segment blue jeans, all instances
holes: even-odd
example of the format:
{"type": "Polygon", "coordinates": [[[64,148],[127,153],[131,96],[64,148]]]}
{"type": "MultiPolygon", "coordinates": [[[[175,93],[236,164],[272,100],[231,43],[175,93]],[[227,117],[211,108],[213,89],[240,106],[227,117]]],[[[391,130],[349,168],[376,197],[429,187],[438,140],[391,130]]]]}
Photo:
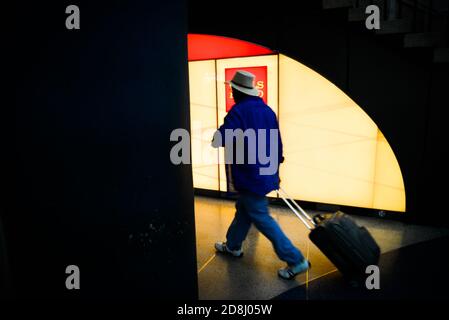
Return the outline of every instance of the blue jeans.
{"type": "Polygon", "coordinates": [[[240,249],[247,235],[252,222],[258,230],[270,240],[278,257],[289,265],[294,265],[300,263],[304,258],[302,254],[290,241],[283,232],[278,224],[270,215],[268,209],[268,202],[266,197],[245,193],[241,193],[236,203],[236,214],[227,232],[227,247],[231,250],[236,250],[240,249]]]}

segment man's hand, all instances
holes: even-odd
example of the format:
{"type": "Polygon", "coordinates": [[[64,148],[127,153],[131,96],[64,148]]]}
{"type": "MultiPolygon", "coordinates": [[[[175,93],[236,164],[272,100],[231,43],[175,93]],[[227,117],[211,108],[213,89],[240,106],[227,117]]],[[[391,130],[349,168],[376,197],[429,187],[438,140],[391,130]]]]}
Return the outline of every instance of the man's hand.
{"type": "Polygon", "coordinates": [[[211,146],[214,148],[218,148],[222,146],[223,145],[222,142],[221,132],[218,129],[214,134],[213,138],[211,142],[211,146]]]}

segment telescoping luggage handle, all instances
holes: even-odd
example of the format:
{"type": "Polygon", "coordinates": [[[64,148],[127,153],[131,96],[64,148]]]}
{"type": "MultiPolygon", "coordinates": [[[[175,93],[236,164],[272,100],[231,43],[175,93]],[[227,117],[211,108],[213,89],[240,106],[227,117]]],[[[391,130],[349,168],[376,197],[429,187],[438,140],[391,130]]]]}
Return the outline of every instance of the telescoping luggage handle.
{"type": "Polygon", "coordinates": [[[287,193],[280,187],[278,191],[277,189],[278,194],[294,213],[305,225],[309,230],[312,230],[316,225],[316,224],[312,218],[298,205],[296,201],[289,197],[287,193]]]}

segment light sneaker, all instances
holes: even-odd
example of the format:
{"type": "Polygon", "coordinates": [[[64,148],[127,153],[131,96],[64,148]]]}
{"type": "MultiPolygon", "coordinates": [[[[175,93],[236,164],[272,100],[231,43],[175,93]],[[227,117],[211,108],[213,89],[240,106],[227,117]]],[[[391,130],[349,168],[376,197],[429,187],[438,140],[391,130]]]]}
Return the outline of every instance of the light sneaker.
{"type": "Polygon", "coordinates": [[[309,261],[305,259],[302,259],[304,260],[300,263],[292,266],[288,266],[282,269],[278,269],[278,276],[284,279],[289,280],[294,279],[297,275],[306,271],[311,267],[311,265],[309,261]]]}
{"type": "Polygon", "coordinates": [[[231,250],[227,247],[226,242],[219,242],[215,243],[215,249],[219,252],[229,254],[235,257],[242,257],[243,255],[243,251],[242,249],[236,250],[231,250]]]}

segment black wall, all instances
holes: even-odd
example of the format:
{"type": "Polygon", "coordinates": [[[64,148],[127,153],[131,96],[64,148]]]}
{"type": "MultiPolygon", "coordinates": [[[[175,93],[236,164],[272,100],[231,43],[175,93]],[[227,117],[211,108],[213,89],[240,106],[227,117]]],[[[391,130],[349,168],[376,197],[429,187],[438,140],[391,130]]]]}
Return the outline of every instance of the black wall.
{"type": "Polygon", "coordinates": [[[15,120],[11,124],[15,142],[10,153],[15,167],[4,167],[5,178],[1,184],[9,189],[2,202],[1,219],[9,264],[9,287],[6,296],[40,298],[46,297],[197,298],[197,286],[192,179],[190,165],[173,166],[168,155],[173,144],[169,140],[170,132],[176,128],[189,128],[187,60],[186,55],[187,7],[183,0],[162,2],[142,1],[77,1],[53,2],[31,1],[20,2],[14,9],[15,30],[12,36],[13,66],[15,85],[15,120]],[[68,291],[65,287],[65,267],[71,264],[79,265],[81,273],[81,290],[68,291]],[[65,7],[71,4],[79,5],[81,13],[81,30],[65,29],[65,7]]]}
{"type": "Polygon", "coordinates": [[[401,35],[379,36],[365,29],[364,21],[348,23],[346,9],[323,10],[321,1],[313,0],[303,1],[299,4],[287,1],[277,1],[269,6],[250,4],[234,6],[223,6],[212,14],[203,14],[208,5],[201,1],[191,0],[189,4],[189,32],[222,35],[241,39],[261,44],[285,54],[303,63],[323,75],[344,91],[370,115],[387,138],[397,157],[402,171],[406,190],[407,213],[404,220],[418,223],[449,224],[449,217],[441,210],[445,205],[443,191],[436,186],[436,182],[448,182],[442,155],[445,150],[445,133],[442,112],[449,104],[447,95],[448,73],[447,65],[433,65],[431,49],[404,49],[401,35]]]}

